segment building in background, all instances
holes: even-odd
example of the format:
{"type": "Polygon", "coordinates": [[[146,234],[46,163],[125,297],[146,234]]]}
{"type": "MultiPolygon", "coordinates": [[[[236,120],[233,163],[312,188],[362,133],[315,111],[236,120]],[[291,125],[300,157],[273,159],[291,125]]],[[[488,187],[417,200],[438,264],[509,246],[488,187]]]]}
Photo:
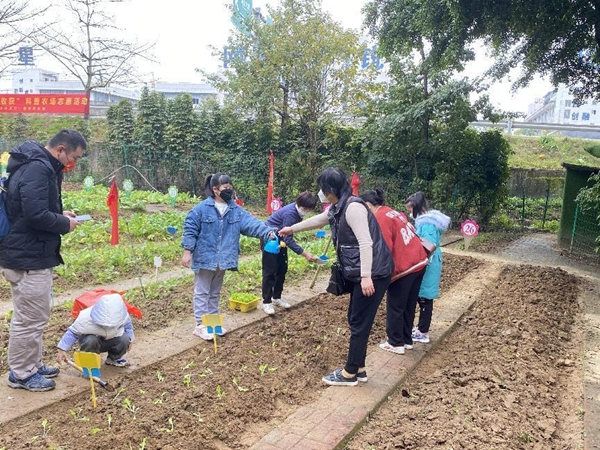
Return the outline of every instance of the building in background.
{"type": "Polygon", "coordinates": [[[561,84],[556,90],[548,92],[543,98],[537,99],[534,103],[529,105],[528,114],[523,121],[527,122],[553,124],[573,125],[598,126],[598,133],[585,131],[563,131],[562,134],[575,137],[592,138],[596,139],[600,137],[600,110],[597,99],[586,99],[581,102],[576,102],[566,86],[561,84]]]}
{"type": "MultiPolygon", "coordinates": [[[[33,67],[26,67],[14,70],[12,77],[12,87],[9,93],[22,94],[72,94],[85,92],[79,80],[61,80],[58,73],[33,67]]],[[[166,98],[170,100],[183,93],[191,94],[193,104],[196,108],[210,97],[222,103],[223,97],[215,88],[208,84],[154,82],[150,89],[164,94],[166,98]]],[[[115,104],[124,99],[131,101],[135,105],[140,97],[140,90],[116,85],[112,85],[109,87],[92,89],[90,97],[91,116],[103,116],[110,105],[115,104]]]]}

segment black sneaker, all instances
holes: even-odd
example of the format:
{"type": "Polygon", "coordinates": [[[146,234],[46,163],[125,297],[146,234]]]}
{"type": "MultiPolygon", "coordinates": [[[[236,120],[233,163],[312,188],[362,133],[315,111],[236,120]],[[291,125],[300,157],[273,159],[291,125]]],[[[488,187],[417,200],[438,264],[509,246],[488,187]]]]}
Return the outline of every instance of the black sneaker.
{"type": "Polygon", "coordinates": [[[60,372],[60,370],[58,367],[54,367],[48,366],[42,365],[44,366],[39,367],[37,373],[45,377],[46,378],[53,378],[57,376],[60,372]]]}
{"type": "Polygon", "coordinates": [[[323,377],[322,380],[326,384],[334,386],[356,386],[358,383],[357,376],[355,375],[349,378],[344,377],[342,374],[342,369],[336,369],[330,374],[323,377]]]}
{"type": "Polygon", "coordinates": [[[360,372],[359,371],[356,375],[357,380],[360,382],[367,382],[368,380],[367,373],[365,369],[364,371],[360,372]]]}
{"type": "Polygon", "coordinates": [[[12,371],[10,371],[7,383],[9,387],[17,389],[25,389],[34,392],[42,392],[51,390],[55,388],[55,382],[46,378],[38,373],[36,373],[26,379],[22,380],[17,380],[13,375],[12,371]]]}

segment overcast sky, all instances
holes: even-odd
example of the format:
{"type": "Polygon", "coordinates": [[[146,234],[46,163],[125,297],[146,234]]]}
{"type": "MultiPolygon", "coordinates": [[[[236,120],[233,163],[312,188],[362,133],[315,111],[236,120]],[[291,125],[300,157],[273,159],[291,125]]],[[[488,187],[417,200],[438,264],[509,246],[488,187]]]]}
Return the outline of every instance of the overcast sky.
{"type": "MultiPolygon", "coordinates": [[[[209,71],[218,71],[220,62],[212,56],[210,46],[223,47],[233,26],[230,19],[231,13],[227,6],[231,4],[232,0],[124,0],[123,2],[110,4],[110,8],[116,19],[116,25],[126,30],[129,38],[156,43],[154,54],[157,64],[144,64],[141,68],[149,80],[153,77],[158,81],[169,81],[202,82],[201,76],[194,69],[199,68],[209,71]]],[[[514,95],[509,93],[509,82],[494,85],[489,92],[492,103],[505,110],[527,111],[527,106],[537,98],[543,96],[550,88],[550,84],[539,79],[527,89],[522,90],[514,95]]],[[[366,0],[322,0],[323,6],[334,18],[348,28],[360,31],[363,19],[361,10],[366,0]]],[[[489,60],[482,56],[467,68],[467,76],[477,76],[489,66],[489,60]]],[[[39,67],[64,72],[53,60],[36,51],[36,61],[39,67]]],[[[276,5],[277,0],[253,0],[253,7],[260,7],[265,11],[266,4],[276,5]]],[[[49,0],[31,0],[32,4],[45,5],[50,4],[49,0]]]]}

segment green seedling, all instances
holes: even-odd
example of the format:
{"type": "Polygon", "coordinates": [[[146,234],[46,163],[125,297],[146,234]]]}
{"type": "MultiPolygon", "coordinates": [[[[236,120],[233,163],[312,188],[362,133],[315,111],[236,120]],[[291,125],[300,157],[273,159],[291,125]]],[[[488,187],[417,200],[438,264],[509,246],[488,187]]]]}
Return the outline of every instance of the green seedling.
{"type": "Polygon", "coordinates": [[[36,441],[37,439],[41,438],[45,439],[48,435],[52,427],[46,418],[44,418],[41,423],[43,433],[40,435],[33,436],[31,440],[32,443],[36,441]]]}
{"type": "Polygon", "coordinates": [[[203,362],[203,364],[205,364],[210,360],[210,356],[207,356],[203,362]]]}
{"type": "Polygon", "coordinates": [[[145,390],[140,388],[139,390],[138,388],[138,392],[140,395],[144,395],[146,392],[145,390]]]}
{"type": "Polygon", "coordinates": [[[110,430],[111,428],[112,418],[112,414],[108,413],[110,414],[107,414],[108,429],[110,430]]]}
{"type": "Polygon", "coordinates": [[[259,366],[259,370],[261,374],[261,376],[264,376],[264,374],[268,367],[268,364],[263,364],[259,366]]]}
{"type": "Polygon", "coordinates": [[[156,375],[158,382],[162,382],[164,381],[164,377],[159,369],[158,371],[157,369],[156,375]]]}
{"type": "Polygon", "coordinates": [[[340,334],[342,330],[341,327],[338,327],[336,331],[336,333],[339,335],[340,334]]]}
{"type": "Polygon", "coordinates": [[[192,378],[191,374],[186,374],[183,378],[183,382],[186,387],[189,387],[191,383],[191,378],[192,378]]]}
{"type": "Polygon", "coordinates": [[[304,353],[303,351],[299,351],[294,354],[298,357],[302,356],[304,353]]]}
{"type": "Polygon", "coordinates": [[[198,422],[199,422],[203,423],[204,421],[205,420],[201,417],[200,413],[196,412],[197,413],[193,413],[193,416],[197,418],[198,422]]]}
{"type": "Polygon", "coordinates": [[[9,311],[5,313],[5,318],[7,322],[10,322],[12,318],[14,312],[13,310],[9,310],[9,311]]]}
{"type": "Polygon", "coordinates": [[[90,432],[93,435],[95,435],[101,431],[103,431],[101,430],[103,429],[95,427],[97,428],[92,428],[90,432]]]}
{"type": "Polygon", "coordinates": [[[248,354],[253,355],[258,355],[258,353],[253,351],[251,348],[249,351],[248,349],[248,354]]]}
{"type": "Polygon", "coordinates": [[[528,433],[524,432],[519,435],[518,440],[522,443],[528,443],[533,442],[534,439],[532,435],[528,433]]]}
{"type": "Polygon", "coordinates": [[[168,421],[169,427],[170,428],[160,428],[157,430],[168,433],[173,433],[174,429],[174,422],[173,417],[169,417],[168,421]]]}
{"type": "Polygon", "coordinates": [[[113,397],[112,402],[114,403],[117,398],[124,392],[125,392],[126,389],[124,388],[120,388],[115,396],[113,397]]]}
{"type": "Polygon", "coordinates": [[[88,422],[90,419],[88,417],[84,416],[80,417],[79,415],[82,411],[84,409],[80,407],[76,410],[78,411],[73,410],[69,410],[69,412],[75,421],[83,421],[88,422]]]}
{"type": "Polygon", "coordinates": [[[278,344],[274,341],[272,343],[272,348],[276,348],[278,344]]]}
{"type": "Polygon", "coordinates": [[[237,379],[234,377],[232,380],[233,384],[236,386],[239,391],[244,392],[246,392],[250,389],[243,387],[239,386],[237,379]]]}
{"type": "Polygon", "coordinates": [[[213,374],[212,370],[209,368],[207,368],[198,376],[202,378],[209,376],[213,374]]]}
{"type": "Polygon", "coordinates": [[[322,335],[324,336],[322,338],[324,342],[328,340],[330,338],[326,335],[322,335]]]}
{"type": "Polygon", "coordinates": [[[147,442],[147,437],[144,437],[140,443],[139,445],[139,449],[137,450],[145,450],[147,442]]]}
{"type": "Polygon", "coordinates": [[[48,434],[52,428],[52,426],[51,426],[46,418],[44,418],[41,423],[43,430],[42,438],[46,438],[48,434]]]}
{"type": "Polygon", "coordinates": [[[217,398],[220,400],[224,398],[227,394],[226,393],[221,387],[220,385],[217,385],[216,390],[217,398]]]}
{"type": "Polygon", "coordinates": [[[246,365],[242,365],[240,371],[241,372],[245,372],[247,370],[247,366],[246,365]]]}
{"type": "Polygon", "coordinates": [[[166,390],[165,392],[160,393],[160,397],[157,398],[152,401],[152,404],[156,405],[158,404],[162,404],[164,400],[164,398],[167,394],[166,390]]]}
{"type": "Polygon", "coordinates": [[[261,374],[261,376],[264,376],[265,372],[273,372],[277,370],[277,367],[269,367],[268,364],[264,364],[259,366],[259,370],[261,374]]]}
{"type": "Polygon", "coordinates": [[[125,398],[122,405],[123,408],[129,411],[133,414],[133,418],[135,419],[136,415],[136,413],[139,409],[139,407],[136,407],[133,403],[129,398],[125,398]]]}
{"type": "Polygon", "coordinates": [[[196,362],[192,361],[190,362],[185,366],[184,366],[183,370],[191,369],[191,368],[195,367],[195,363],[196,362]]]}
{"type": "Polygon", "coordinates": [[[316,351],[319,351],[322,347],[320,344],[316,346],[316,351]]]}

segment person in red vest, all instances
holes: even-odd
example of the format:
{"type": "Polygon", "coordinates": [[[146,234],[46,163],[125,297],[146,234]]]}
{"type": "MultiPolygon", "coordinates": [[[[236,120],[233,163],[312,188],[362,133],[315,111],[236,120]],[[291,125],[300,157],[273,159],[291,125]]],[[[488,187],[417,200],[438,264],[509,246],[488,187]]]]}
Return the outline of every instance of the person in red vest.
{"type": "Polygon", "coordinates": [[[427,256],[413,226],[408,221],[404,214],[396,211],[385,205],[384,192],[379,189],[366,191],[360,196],[374,215],[380,227],[384,238],[392,254],[395,266],[387,292],[386,325],[387,341],[379,346],[384,350],[398,354],[404,354],[405,349],[413,349],[412,328],[419,291],[428,261],[427,256]]]}

